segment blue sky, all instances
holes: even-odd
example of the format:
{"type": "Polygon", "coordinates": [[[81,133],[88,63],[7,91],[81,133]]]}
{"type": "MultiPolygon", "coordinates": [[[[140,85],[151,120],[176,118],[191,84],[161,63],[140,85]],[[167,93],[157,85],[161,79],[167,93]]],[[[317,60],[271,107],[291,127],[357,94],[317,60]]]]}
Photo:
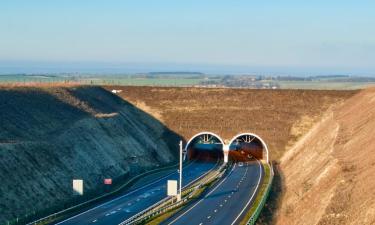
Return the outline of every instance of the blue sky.
{"type": "Polygon", "coordinates": [[[195,71],[233,73],[253,72],[264,73],[291,73],[324,74],[341,73],[375,75],[375,1],[333,0],[298,1],[224,0],[62,0],[1,0],[0,5],[0,72],[15,71],[63,72],[79,70],[118,71],[185,70],[195,71]]]}

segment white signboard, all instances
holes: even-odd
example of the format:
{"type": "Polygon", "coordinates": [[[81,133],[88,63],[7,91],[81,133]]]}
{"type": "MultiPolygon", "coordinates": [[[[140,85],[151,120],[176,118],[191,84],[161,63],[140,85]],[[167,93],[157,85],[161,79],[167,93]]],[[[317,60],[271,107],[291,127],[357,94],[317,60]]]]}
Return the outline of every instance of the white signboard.
{"type": "Polygon", "coordinates": [[[76,180],[73,180],[73,190],[74,194],[79,195],[83,195],[83,180],[78,179],[74,179],[76,180]]]}
{"type": "Polygon", "coordinates": [[[170,196],[176,196],[177,194],[177,180],[168,180],[167,185],[167,195],[170,196]]]}

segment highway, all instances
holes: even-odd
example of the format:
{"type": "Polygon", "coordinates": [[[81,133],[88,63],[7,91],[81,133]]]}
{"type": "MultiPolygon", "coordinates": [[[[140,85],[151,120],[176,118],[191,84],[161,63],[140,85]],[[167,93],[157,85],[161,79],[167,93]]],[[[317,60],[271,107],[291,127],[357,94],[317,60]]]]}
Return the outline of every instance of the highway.
{"type": "MultiPolygon", "coordinates": [[[[121,196],[107,202],[94,207],[86,211],[60,222],[55,223],[61,225],[76,225],[78,224],[83,225],[87,224],[104,225],[116,225],[161,200],[166,197],[166,188],[167,180],[173,179],[174,180],[178,180],[178,173],[176,172],[149,183],[144,186],[129,192],[121,196]]],[[[185,167],[183,171],[183,186],[185,186],[192,181],[206,173],[208,171],[215,167],[216,163],[212,162],[204,162],[194,161],[185,167]]]]}
{"type": "Polygon", "coordinates": [[[164,225],[184,225],[188,224],[195,225],[203,225],[207,224],[228,225],[238,224],[246,213],[255,199],[257,191],[264,173],[260,161],[252,161],[252,162],[240,164],[236,163],[228,175],[220,181],[217,185],[213,187],[200,199],[193,203],[162,223],[164,225]]]}

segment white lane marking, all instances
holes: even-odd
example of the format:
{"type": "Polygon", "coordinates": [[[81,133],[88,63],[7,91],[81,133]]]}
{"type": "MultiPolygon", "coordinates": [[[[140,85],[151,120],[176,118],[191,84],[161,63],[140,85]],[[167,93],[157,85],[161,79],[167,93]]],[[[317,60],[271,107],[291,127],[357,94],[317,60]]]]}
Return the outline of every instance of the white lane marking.
{"type": "Polygon", "coordinates": [[[256,193],[260,183],[262,175],[262,168],[260,163],[258,159],[257,162],[259,166],[259,177],[256,188],[255,189],[251,197],[245,206],[238,215],[232,223],[231,225],[235,224],[235,223],[239,218],[251,202],[255,194],[256,193]]]}
{"type": "MultiPolygon", "coordinates": [[[[200,200],[189,209],[179,216],[169,223],[168,224],[168,225],[172,224],[182,217],[183,216],[190,211],[195,207],[206,198],[203,198],[200,200]]],[[[221,186],[226,179],[230,176],[233,171],[235,166],[237,165],[235,163],[233,167],[233,168],[228,175],[229,176],[227,176],[213,189],[205,196],[207,197],[213,192],[220,186],[221,186]]]]}
{"type": "MultiPolygon", "coordinates": [[[[111,203],[118,200],[128,196],[129,195],[133,193],[143,189],[152,185],[166,178],[175,174],[177,174],[177,172],[173,172],[159,179],[144,186],[138,188],[122,196],[116,198],[110,201],[106,202],[88,210],[78,214],[72,217],[66,219],[60,222],[55,224],[56,225],[61,224],[65,222],[70,220],[87,213],[103,206],[111,203]]],[[[185,169],[189,167],[195,163],[191,163],[185,167],[185,169]]]]}

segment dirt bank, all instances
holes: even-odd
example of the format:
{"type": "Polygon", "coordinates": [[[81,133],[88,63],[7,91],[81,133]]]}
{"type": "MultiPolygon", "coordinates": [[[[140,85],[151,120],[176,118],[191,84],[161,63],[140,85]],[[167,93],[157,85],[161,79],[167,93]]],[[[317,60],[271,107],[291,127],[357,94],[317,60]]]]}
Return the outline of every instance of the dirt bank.
{"type": "Polygon", "coordinates": [[[175,161],[175,148],[178,142],[178,136],[153,117],[130,104],[122,99],[100,87],[1,87],[0,92],[0,211],[0,223],[12,218],[67,202],[72,198],[72,179],[84,179],[85,193],[103,187],[103,178],[109,177],[124,180],[145,170],[175,161]]]}
{"type": "Polygon", "coordinates": [[[230,139],[235,135],[241,132],[252,132],[261,136],[267,143],[271,152],[271,159],[277,159],[297,140],[311,128],[315,122],[319,121],[323,112],[333,105],[337,104],[353,95],[356,91],[324,91],[302,90],[265,90],[231,89],[183,88],[142,87],[107,86],[107,90],[123,90],[118,95],[159,119],[168,127],[188,140],[195,134],[202,131],[210,131],[216,133],[225,139],[230,139]]]}
{"type": "Polygon", "coordinates": [[[304,224],[308,225],[318,224],[322,225],[331,224],[375,224],[375,112],[375,89],[367,89],[349,99],[342,105],[335,108],[325,114],[324,118],[289,151],[282,157],[280,167],[283,175],[284,189],[280,207],[273,221],[277,224],[304,224]]]}

